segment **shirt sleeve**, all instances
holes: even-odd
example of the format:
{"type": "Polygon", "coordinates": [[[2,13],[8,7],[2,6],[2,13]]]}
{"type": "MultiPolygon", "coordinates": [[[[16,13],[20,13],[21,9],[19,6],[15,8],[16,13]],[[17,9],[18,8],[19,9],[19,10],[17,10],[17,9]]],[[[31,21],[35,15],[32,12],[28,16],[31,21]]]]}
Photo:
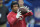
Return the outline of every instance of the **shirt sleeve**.
{"type": "Polygon", "coordinates": [[[25,18],[27,16],[32,16],[34,14],[31,12],[27,12],[29,13],[24,14],[25,18]]]}

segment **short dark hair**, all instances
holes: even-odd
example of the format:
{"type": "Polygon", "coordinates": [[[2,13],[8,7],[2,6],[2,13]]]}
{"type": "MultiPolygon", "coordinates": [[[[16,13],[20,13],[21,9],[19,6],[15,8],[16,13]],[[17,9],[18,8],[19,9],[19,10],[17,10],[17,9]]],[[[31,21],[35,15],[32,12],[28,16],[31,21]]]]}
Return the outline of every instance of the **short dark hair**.
{"type": "Polygon", "coordinates": [[[18,8],[19,6],[19,5],[17,1],[12,1],[11,6],[11,10],[13,7],[13,5],[18,4],[18,8]]]}

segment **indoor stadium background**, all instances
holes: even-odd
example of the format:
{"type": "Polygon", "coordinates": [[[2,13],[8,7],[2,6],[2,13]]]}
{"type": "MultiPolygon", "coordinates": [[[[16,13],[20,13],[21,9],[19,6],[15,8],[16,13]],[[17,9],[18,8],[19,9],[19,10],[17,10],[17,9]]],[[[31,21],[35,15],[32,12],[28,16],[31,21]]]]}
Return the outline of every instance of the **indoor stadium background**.
{"type": "MultiPolygon", "coordinates": [[[[32,10],[33,13],[33,16],[29,16],[29,17],[27,17],[25,20],[26,20],[26,22],[28,22],[28,27],[40,27],[40,0],[24,0],[24,6],[28,6],[30,8],[30,10],[32,10]],[[28,19],[30,17],[30,18],[33,18],[31,20],[30,19],[28,19]],[[29,20],[30,20],[31,22],[29,23],[29,20]],[[32,21],[33,21],[33,22],[32,21]],[[36,23],[35,22],[36,22],[36,23]],[[34,24],[35,23],[35,24],[34,24]],[[38,23],[39,23],[39,24],[38,23]]],[[[10,5],[11,5],[12,1],[18,1],[18,0],[9,0],[8,2],[5,2],[5,0],[3,0],[4,2],[3,2],[5,6],[7,6],[10,13],[12,11],[10,5]]],[[[10,24],[8,24],[8,22],[7,22],[7,27],[10,27],[10,24]]]]}

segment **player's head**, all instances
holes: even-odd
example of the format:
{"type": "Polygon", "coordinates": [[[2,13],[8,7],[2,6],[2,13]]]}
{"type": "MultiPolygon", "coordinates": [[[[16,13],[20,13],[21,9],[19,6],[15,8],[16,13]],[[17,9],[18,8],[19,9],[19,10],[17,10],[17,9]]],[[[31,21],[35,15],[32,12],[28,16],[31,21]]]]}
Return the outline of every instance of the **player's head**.
{"type": "Polygon", "coordinates": [[[11,5],[11,7],[12,11],[17,12],[17,11],[19,7],[19,5],[17,1],[13,1],[11,5]]]}

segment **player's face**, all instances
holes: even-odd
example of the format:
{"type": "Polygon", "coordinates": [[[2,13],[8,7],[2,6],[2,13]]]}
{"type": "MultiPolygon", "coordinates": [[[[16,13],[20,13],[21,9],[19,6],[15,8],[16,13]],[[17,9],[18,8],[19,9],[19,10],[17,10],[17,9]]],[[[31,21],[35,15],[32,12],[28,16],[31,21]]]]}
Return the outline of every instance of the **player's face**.
{"type": "Polygon", "coordinates": [[[17,11],[18,9],[18,5],[17,4],[13,5],[13,6],[12,10],[17,11]]]}

